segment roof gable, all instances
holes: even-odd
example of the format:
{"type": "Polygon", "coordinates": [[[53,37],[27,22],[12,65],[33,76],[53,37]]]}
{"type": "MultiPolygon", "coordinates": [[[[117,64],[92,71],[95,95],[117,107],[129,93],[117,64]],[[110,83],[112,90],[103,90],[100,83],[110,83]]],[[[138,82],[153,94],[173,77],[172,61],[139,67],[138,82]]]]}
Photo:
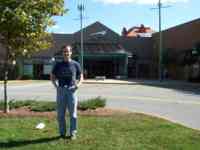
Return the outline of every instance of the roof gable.
{"type": "MultiPolygon", "coordinates": [[[[119,41],[120,35],[115,32],[106,26],[101,23],[97,21],[97,22],[94,23],[84,28],[83,29],[83,36],[84,42],[93,43],[93,42],[97,42],[98,40],[98,44],[100,42],[114,42],[119,41]]],[[[74,33],[74,36],[75,42],[80,42],[81,33],[80,29],[79,31],[74,33]]]]}
{"type": "Polygon", "coordinates": [[[32,57],[53,57],[55,53],[56,53],[61,50],[61,47],[65,45],[71,45],[73,42],[73,35],[71,34],[54,34],[53,32],[52,36],[53,40],[52,46],[49,48],[45,50],[42,50],[34,54],[32,57]]]}

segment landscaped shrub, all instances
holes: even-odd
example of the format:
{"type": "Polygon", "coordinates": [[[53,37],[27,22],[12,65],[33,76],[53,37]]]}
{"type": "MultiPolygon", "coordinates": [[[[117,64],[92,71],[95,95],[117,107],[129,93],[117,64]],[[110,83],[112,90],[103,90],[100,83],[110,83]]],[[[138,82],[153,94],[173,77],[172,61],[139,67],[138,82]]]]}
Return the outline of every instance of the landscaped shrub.
{"type": "Polygon", "coordinates": [[[10,102],[9,100],[9,105],[11,109],[13,109],[23,107],[29,107],[35,104],[36,102],[37,104],[37,102],[33,100],[19,101],[11,100],[10,102]]]}
{"type": "MultiPolygon", "coordinates": [[[[10,109],[14,109],[22,107],[27,107],[32,111],[37,111],[41,112],[50,111],[55,111],[56,109],[56,102],[54,101],[42,101],[28,100],[20,101],[10,100],[9,103],[10,109]]],[[[95,97],[97,98],[93,98],[83,101],[79,102],[78,107],[78,109],[83,110],[91,109],[95,109],[101,107],[105,107],[106,103],[106,100],[104,98],[100,97],[95,97]]],[[[4,102],[2,99],[0,102],[0,110],[3,110],[4,106],[4,102]]]]}
{"type": "MultiPolygon", "coordinates": [[[[10,110],[11,109],[18,108],[32,105],[35,101],[31,100],[21,101],[10,100],[9,103],[10,110]]],[[[3,110],[4,106],[4,102],[2,99],[0,102],[0,110],[3,110]]]]}
{"type": "Polygon", "coordinates": [[[56,109],[56,102],[51,102],[47,101],[49,102],[45,101],[37,101],[37,102],[30,106],[30,109],[33,111],[43,112],[48,111],[55,111],[56,109]]]}
{"type": "Polygon", "coordinates": [[[83,101],[79,102],[78,107],[78,109],[83,110],[91,109],[95,109],[101,107],[105,107],[106,103],[106,99],[101,97],[95,97],[97,98],[93,98],[83,101]]]}
{"type": "Polygon", "coordinates": [[[34,78],[30,75],[23,75],[21,78],[21,80],[29,80],[34,78]]]}
{"type": "MultiPolygon", "coordinates": [[[[56,104],[55,102],[43,101],[27,100],[23,101],[19,101],[11,100],[10,102],[9,100],[9,105],[10,109],[14,109],[22,107],[26,107],[30,108],[30,110],[34,111],[38,111],[42,112],[47,111],[54,111],[56,108],[56,104]]],[[[0,110],[3,110],[4,106],[4,103],[1,99],[0,104],[0,110]]]]}

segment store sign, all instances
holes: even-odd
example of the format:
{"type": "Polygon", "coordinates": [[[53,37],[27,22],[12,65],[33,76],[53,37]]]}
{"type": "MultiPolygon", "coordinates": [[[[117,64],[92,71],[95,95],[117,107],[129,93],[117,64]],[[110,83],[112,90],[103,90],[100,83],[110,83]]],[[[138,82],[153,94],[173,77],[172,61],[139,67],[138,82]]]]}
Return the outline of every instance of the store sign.
{"type": "Polygon", "coordinates": [[[103,31],[92,33],[91,32],[90,36],[101,35],[103,36],[107,33],[106,30],[103,30],[103,31]]]}

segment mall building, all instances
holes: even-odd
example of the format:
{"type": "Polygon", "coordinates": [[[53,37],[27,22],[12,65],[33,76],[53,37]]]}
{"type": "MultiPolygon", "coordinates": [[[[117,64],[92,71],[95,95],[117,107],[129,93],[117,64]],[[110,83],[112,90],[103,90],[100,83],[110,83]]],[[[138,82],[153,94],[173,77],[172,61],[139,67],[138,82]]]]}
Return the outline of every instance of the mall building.
{"type": "MultiPolygon", "coordinates": [[[[83,70],[85,78],[95,78],[99,77],[110,78],[119,78],[124,79],[128,78],[139,79],[158,79],[160,51],[159,48],[159,33],[154,31],[148,27],[142,25],[138,27],[133,27],[129,29],[123,28],[122,30],[122,34],[120,35],[100,22],[96,22],[83,29],[83,70]]],[[[200,18],[192,21],[182,24],[176,26],[162,31],[163,39],[163,51],[162,56],[163,60],[162,65],[163,70],[161,71],[167,70],[167,78],[179,80],[200,81],[200,18]]],[[[65,45],[71,45],[73,48],[73,59],[74,59],[80,62],[81,50],[81,32],[79,31],[72,34],[52,34],[53,39],[52,48],[35,53],[31,58],[17,59],[18,76],[23,78],[44,79],[49,79],[49,75],[54,64],[58,61],[62,61],[62,52],[61,47],[65,45]]],[[[2,66],[4,53],[1,47],[0,56],[0,69],[2,73],[2,66]]]]}
{"type": "MultiPolygon", "coordinates": [[[[151,78],[155,75],[150,72],[156,68],[152,68],[154,62],[151,57],[152,43],[150,37],[131,37],[121,36],[104,25],[100,22],[96,22],[88,26],[83,29],[83,54],[84,76],[87,78],[94,78],[98,77],[111,78],[119,78],[123,79],[128,78],[151,78]]],[[[21,74],[26,76],[30,76],[36,79],[48,79],[51,70],[53,65],[57,61],[62,61],[62,52],[61,47],[64,45],[71,45],[73,49],[73,59],[80,61],[81,51],[81,45],[80,41],[81,33],[82,32],[78,31],[72,34],[53,34],[53,45],[50,49],[42,51],[33,55],[30,59],[25,59],[20,61],[21,74]]]]}

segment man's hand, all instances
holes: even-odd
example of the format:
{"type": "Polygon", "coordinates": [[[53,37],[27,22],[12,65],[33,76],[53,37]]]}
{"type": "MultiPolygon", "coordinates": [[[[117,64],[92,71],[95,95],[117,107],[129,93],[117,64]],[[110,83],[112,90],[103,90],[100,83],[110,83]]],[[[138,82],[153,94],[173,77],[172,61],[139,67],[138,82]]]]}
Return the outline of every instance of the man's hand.
{"type": "Polygon", "coordinates": [[[79,88],[75,85],[71,86],[67,89],[72,90],[77,90],[79,88]]]}
{"type": "Polygon", "coordinates": [[[83,74],[81,74],[80,80],[76,82],[76,87],[79,88],[82,83],[83,79],[83,74]]]}
{"type": "Polygon", "coordinates": [[[56,79],[55,75],[51,74],[50,75],[50,80],[52,81],[52,85],[53,84],[56,89],[58,86],[56,83],[56,79]]]}

